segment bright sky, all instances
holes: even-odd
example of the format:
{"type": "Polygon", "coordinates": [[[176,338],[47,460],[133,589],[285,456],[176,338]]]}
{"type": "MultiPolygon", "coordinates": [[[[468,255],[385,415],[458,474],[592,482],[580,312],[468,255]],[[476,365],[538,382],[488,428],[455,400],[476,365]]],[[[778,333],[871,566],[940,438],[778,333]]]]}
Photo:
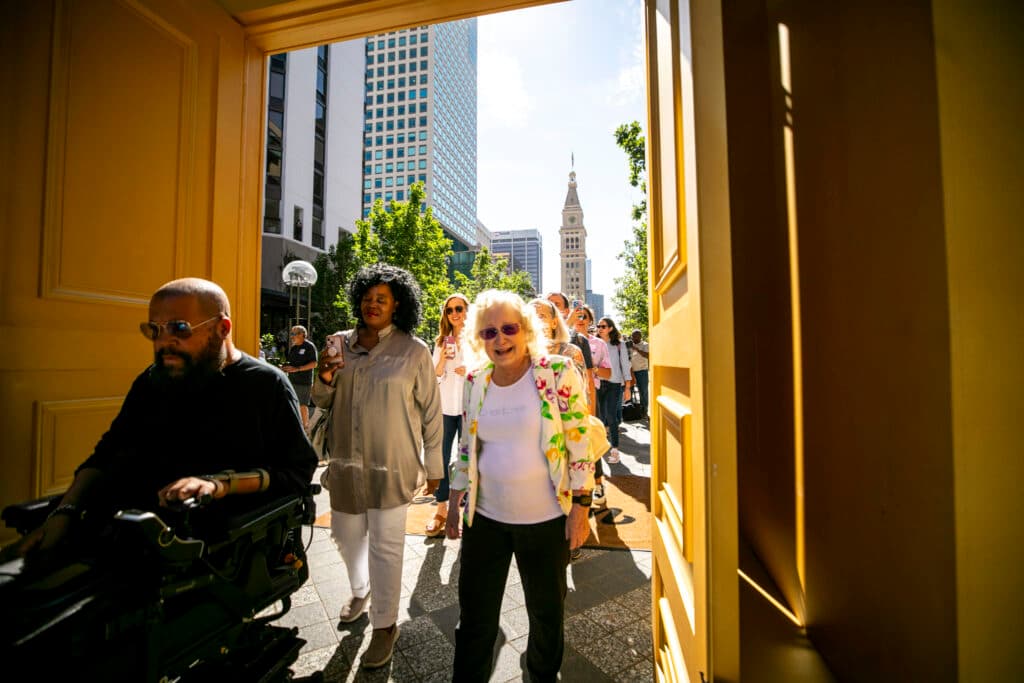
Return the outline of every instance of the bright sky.
{"type": "Polygon", "coordinates": [[[563,3],[478,18],[478,216],[489,230],[539,229],[543,239],[543,289],[560,289],[559,228],[574,154],[579,196],[587,232],[587,253],[592,262],[592,290],[605,296],[605,314],[613,314],[614,278],[624,271],[618,256],[631,233],[631,207],[640,194],[628,184],[627,156],[614,142],[614,129],[635,119],[646,127],[645,88],[641,0],[575,0],[563,3]]]}

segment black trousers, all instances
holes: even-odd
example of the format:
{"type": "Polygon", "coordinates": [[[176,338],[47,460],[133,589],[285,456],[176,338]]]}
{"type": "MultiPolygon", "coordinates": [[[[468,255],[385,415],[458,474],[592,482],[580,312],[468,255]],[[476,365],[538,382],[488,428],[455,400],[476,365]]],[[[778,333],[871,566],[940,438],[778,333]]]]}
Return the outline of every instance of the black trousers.
{"type": "Polygon", "coordinates": [[[460,618],[456,631],[453,681],[473,683],[490,680],[493,647],[498,633],[500,611],[511,558],[515,555],[522,582],[529,622],[527,669],[532,681],[555,681],[561,664],[564,648],[564,602],[567,590],[566,570],[569,560],[569,544],[565,536],[566,517],[562,516],[539,524],[521,525],[500,523],[476,513],[472,527],[463,528],[459,584],[460,618]]]}

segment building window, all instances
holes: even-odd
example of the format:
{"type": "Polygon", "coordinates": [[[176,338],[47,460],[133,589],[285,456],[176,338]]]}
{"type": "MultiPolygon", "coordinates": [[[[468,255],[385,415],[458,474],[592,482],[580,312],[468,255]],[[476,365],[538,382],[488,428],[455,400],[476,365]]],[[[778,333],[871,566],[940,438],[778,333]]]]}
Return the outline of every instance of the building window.
{"type": "Polygon", "coordinates": [[[303,207],[297,206],[293,206],[293,236],[294,240],[301,242],[303,238],[303,219],[304,211],[303,207]]]}
{"type": "Polygon", "coordinates": [[[287,60],[287,54],[278,54],[270,57],[268,80],[268,122],[266,148],[266,175],[265,184],[264,231],[273,234],[281,234],[282,228],[281,224],[282,170],[285,83],[287,60]]]}

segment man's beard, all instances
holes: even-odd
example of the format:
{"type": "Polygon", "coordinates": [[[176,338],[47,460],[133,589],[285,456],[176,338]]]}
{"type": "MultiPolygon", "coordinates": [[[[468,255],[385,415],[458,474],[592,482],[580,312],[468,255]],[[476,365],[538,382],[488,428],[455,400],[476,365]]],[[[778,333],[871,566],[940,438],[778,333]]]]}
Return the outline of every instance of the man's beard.
{"type": "Polygon", "coordinates": [[[215,335],[210,335],[207,345],[194,355],[184,352],[164,348],[154,354],[154,365],[151,371],[151,376],[155,383],[162,386],[181,388],[205,384],[209,379],[219,374],[226,361],[226,353],[221,339],[215,335]],[[163,360],[165,356],[175,356],[183,362],[181,368],[173,372],[165,366],[163,360]]]}

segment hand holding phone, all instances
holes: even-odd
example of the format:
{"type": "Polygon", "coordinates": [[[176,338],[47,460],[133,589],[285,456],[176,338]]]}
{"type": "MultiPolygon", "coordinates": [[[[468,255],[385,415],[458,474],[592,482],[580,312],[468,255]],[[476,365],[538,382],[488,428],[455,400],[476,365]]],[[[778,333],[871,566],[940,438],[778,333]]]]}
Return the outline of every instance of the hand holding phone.
{"type": "Polygon", "coordinates": [[[343,337],[340,333],[327,336],[326,341],[325,353],[329,358],[328,363],[340,366],[344,366],[344,358],[342,349],[343,337]]]}

